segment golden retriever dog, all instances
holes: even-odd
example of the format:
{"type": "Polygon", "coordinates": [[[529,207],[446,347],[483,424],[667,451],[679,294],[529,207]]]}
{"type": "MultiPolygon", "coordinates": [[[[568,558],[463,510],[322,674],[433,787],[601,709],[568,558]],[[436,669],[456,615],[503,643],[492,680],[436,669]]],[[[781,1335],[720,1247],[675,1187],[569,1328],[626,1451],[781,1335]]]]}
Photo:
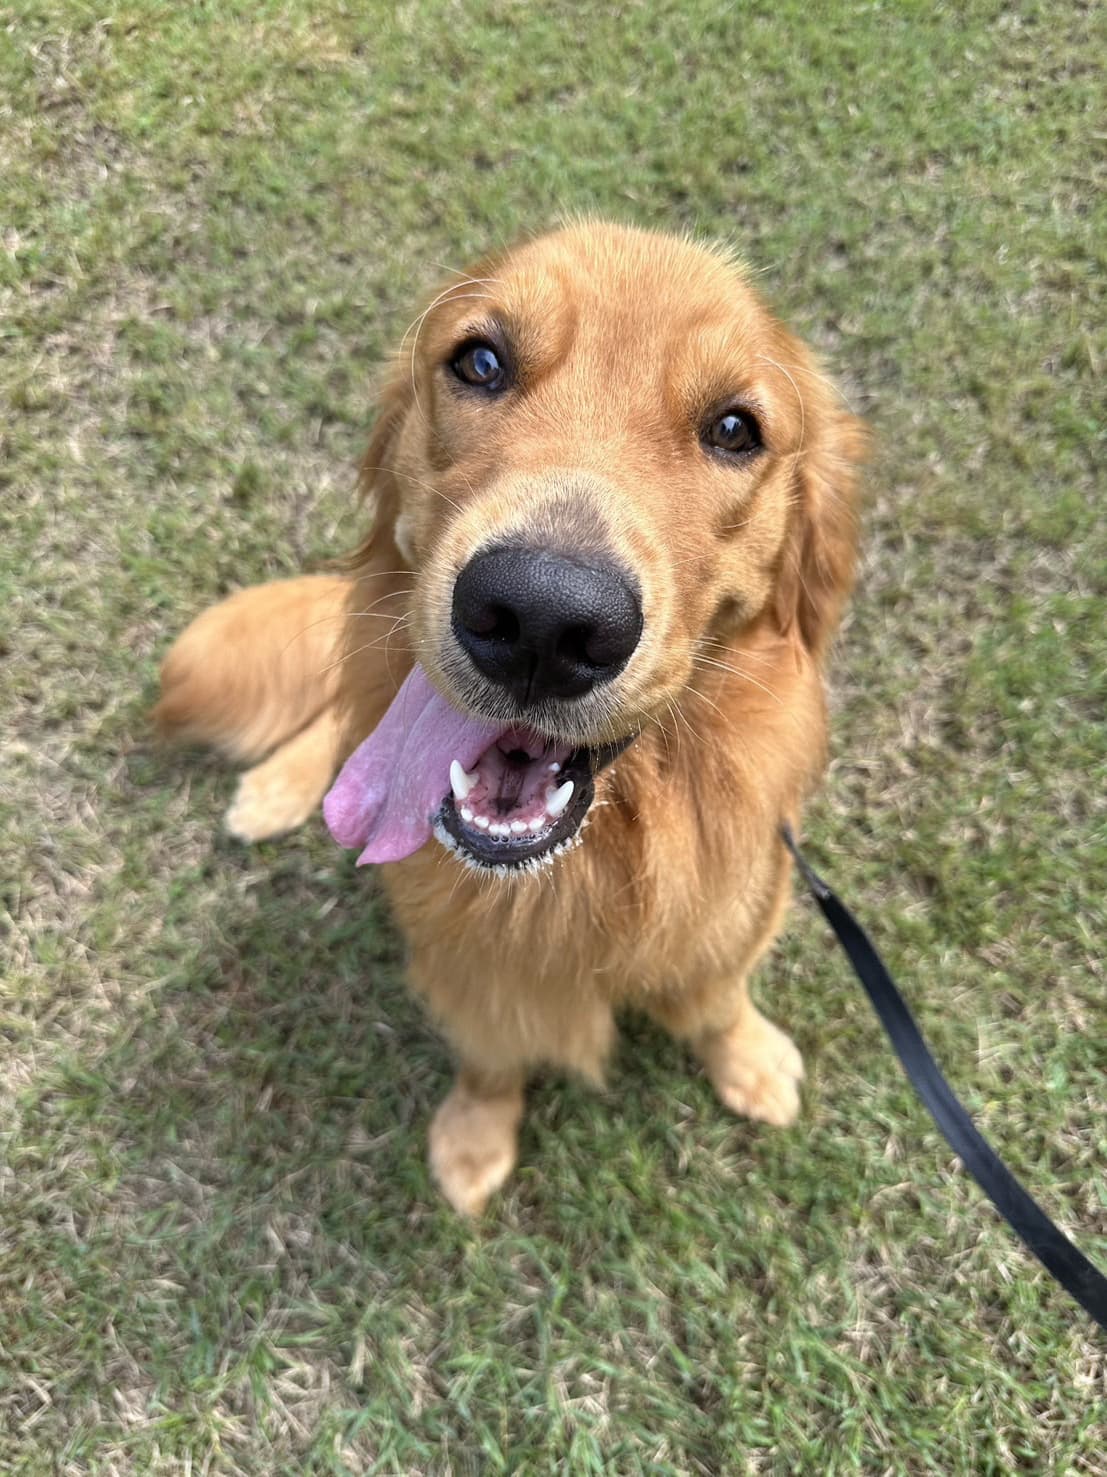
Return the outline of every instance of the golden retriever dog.
{"type": "Polygon", "coordinates": [[[854,576],[854,476],[864,437],[807,350],[764,306],[730,253],[666,235],[589,221],[492,255],[446,284],[409,329],[387,376],[362,472],[372,531],[341,571],[246,589],[199,616],[167,655],[156,721],[165,733],[214,744],[249,767],[227,815],[230,832],[248,842],[297,827],[320,806],[335,840],[377,865],[409,953],[408,978],[457,1054],[457,1078],[430,1125],[430,1169],[452,1206],[476,1214],[513,1169],[528,1073],[550,1065],[600,1080],[623,1007],[641,1008],[692,1048],[727,1109],[776,1125],[796,1118],[803,1067],[795,1045],[752,1004],[749,976],[778,931],[790,895],[790,865],[780,838],[825,765],[824,657],[854,576]]]}

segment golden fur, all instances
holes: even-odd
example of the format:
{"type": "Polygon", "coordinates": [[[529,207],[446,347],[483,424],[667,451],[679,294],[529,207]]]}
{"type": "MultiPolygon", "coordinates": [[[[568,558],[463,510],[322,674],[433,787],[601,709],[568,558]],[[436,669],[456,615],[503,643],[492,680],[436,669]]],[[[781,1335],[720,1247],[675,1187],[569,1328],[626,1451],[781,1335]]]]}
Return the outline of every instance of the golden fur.
{"type": "Polygon", "coordinates": [[[636,742],[596,779],[596,798],[582,844],[544,873],[505,880],[463,870],[436,842],[380,872],[410,951],[409,976],[459,1057],[458,1079],[431,1126],[431,1168],[457,1208],[476,1213],[512,1169],[526,1074],[544,1063],[600,1078],[620,1007],[640,1007],[693,1046],[728,1108],[777,1124],[797,1114],[800,1054],[750,1002],[748,975],[777,932],[789,897],[789,868],[777,828],[797,812],[825,762],[824,657],[854,574],[853,478],[864,438],[805,349],[765,308],[728,256],[674,238],[590,222],[509,250],[452,279],[409,330],[384,387],[379,418],[362,468],[374,526],[346,574],[298,579],[244,591],[200,616],[166,658],[157,720],[164,731],[215,743],[237,759],[263,760],[243,776],[227,822],[245,840],[285,831],[315,811],[339,764],[373,728],[417,656],[440,691],[475,702],[448,620],[455,575],[489,533],[602,541],[636,574],[647,618],[641,644],[622,675],[582,700],[563,737],[594,745],[640,729],[636,742]],[[450,393],[441,372],[457,342],[482,332],[491,318],[509,325],[527,392],[493,408],[450,393]],[[735,394],[757,409],[767,448],[740,465],[705,451],[696,431],[707,411],[735,394]]]}

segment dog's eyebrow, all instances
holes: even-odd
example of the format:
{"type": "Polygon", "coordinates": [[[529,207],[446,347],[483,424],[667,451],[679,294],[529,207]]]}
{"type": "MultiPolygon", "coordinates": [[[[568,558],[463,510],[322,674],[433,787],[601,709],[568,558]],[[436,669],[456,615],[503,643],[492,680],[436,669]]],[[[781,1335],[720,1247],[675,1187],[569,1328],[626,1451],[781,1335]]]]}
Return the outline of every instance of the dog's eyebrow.
{"type": "Polygon", "coordinates": [[[491,312],[482,316],[464,320],[454,327],[454,337],[458,343],[467,339],[485,337],[491,340],[503,340],[508,343],[512,341],[513,335],[506,325],[504,315],[496,312],[491,312]]]}

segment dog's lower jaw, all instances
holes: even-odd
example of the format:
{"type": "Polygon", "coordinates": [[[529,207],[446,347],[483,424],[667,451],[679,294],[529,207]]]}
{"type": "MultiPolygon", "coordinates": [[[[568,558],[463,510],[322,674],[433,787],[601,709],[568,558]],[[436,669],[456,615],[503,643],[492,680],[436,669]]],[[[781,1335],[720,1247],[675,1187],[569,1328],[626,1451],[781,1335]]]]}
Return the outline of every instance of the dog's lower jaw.
{"type": "Polygon", "coordinates": [[[446,827],[439,814],[434,823],[434,835],[438,842],[468,869],[484,876],[494,876],[510,882],[542,872],[553,866],[558,858],[581,844],[588,821],[587,815],[576,832],[540,855],[509,864],[498,865],[490,861],[476,859],[446,827]]]}

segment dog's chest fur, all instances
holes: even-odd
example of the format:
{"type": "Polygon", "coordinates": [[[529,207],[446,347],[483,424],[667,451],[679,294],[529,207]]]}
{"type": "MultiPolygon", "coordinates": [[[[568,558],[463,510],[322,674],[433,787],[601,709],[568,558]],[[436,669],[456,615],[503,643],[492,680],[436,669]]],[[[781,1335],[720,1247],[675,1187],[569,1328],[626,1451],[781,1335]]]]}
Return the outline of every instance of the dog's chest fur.
{"type": "Polygon", "coordinates": [[[788,867],[776,833],[782,817],[791,814],[823,760],[822,690],[812,669],[796,669],[781,676],[789,701],[776,706],[755,695],[759,713],[746,746],[718,740],[747,714],[700,705],[694,719],[698,739],[659,730],[645,735],[598,779],[596,804],[580,845],[543,872],[508,881],[463,869],[437,842],[383,873],[392,908],[411,949],[411,982],[433,1012],[466,1037],[466,1050],[494,1060],[499,1026],[533,1038],[535,1061],[558,1063],[599,1078],[612,1035],[611,1011],[627,1004],[665,1015],[670,1027],[679,1002],[690,1002],[729,971],[738,975],[774,932],[787,896],[788,867]]]}

